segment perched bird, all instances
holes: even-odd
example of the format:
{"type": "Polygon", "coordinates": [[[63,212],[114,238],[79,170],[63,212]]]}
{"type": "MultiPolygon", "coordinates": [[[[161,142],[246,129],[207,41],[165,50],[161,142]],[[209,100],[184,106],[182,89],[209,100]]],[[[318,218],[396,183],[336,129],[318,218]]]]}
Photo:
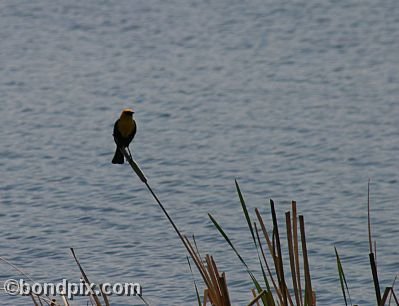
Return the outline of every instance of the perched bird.
{"type": "Polygon", "coordinates": [[[119,147],[127,148],[130,155],[129,145],[133,139],[136,133],[136,123],[133,117],[134,111],[131,109],[124,109],[121,114],[119,119],[115,122],[114,127],[113,134],[115,142],[117,146],[112,162],[114,164],[124,164],[124,156],[119,149],[119,147]]]}

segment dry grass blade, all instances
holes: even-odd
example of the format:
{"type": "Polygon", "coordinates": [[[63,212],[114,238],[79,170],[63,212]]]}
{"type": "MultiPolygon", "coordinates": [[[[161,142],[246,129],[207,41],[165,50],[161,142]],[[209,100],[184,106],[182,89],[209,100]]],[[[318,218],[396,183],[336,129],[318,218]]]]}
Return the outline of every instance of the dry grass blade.
{"type": "Polygon", "coordinates": [[[380,305],[381,301],[381,293],[379,283],[377,268],[375,263],[374,254],[375,253],[370,253],[369,256],[370,261],[370,265],[372,273],[374,285],[376,296],[377,301],[377,305],[380,305]]]}
{"type": "Polygon", "coordinates": [[[260,306],[259,301],[262,297],[262,296],[266,296],[266,291],[264,290],[262,290],[257,296],[255,291],[253,288],[251,291],[254,297],[247,306],[252,306],[256,303],[257,306],[260,306]]]}
{"type": "MultiPolygon", "coordinates": [[[[281,304],[282,302],[282,296],[280,291],[278,287],[275,282],[274,278],[272,274],[266,258],[261,241],[259,235],[257,227],[255,222],[255,230],[257,237],[258,243],[260,247],[261,253],[270,278],[272,282],[274,288],[280,301],[281,304]]],[[[267,289],[269,290],[270,293],[270,289],[269,285],[267,289]]],[[[275,304],[273,299],[273,305],[275,304]]]]}
{"type": "MultiPolygon", "coordinates": [[[[262,231],[269,249],[269,253],[273,260],[273,263],[276,265],[277,260],[277,256],[276,256],[274,251],[274,247],[271,241],[263,220],[263,219],[257,207],[255,210],[256,215],[261,226],[262,231]]],[[[275,281],[270,268],[265,259],[264,259],[267,266],[267,268],[268,272],[273,284],[273,286],[277,294],[280,304],[283,304],[283,299],[280,288],[277,285],[275,281]]],[[[268,302],[268,304],[275,304],[273,297],[272,299],[272,294],[270,291],[266,293],[266,299],[268,302]]],[[[263,256],[264,256],[263,249],[264,248],[261,248],[263,256]]],[[[261,245],[260,241],[259,244],[261,245]]],[[[258,239],[259,241],[259,236],[258,239]]],[[[275,267],[276,270],[276,266],[275,267]]]]}
{"type": "Polygon", "coordinates": [[[220,275],[215,262],[212,256],[208,255],[205,256],[205,261],[207,265],[205,266],[199,256],[195,251],[193,246],[186,236],[184,237],[188,246],[190,255],[196,264],[199,271],[207,287],[206,294],[204,291],[204,306],[208,298],[213,305],[218,306],[230,306],[230,301],[227,286],[225,278],[225,274],[220,275]]]}
{"type": "Polygon", "coordinates": [[[199,257],[201,258],[201,254],[198,247],[196,241],[195,236],[193,233],[192,237],[195,248],[196,251],[199,257]]]}
{"type": "Polygon", "coordinates": [[[0,261],[3,261],[4,262],[20,273],[20,274],[24,276],[32,282],[34,282],[34,281],[28,274],[23,271],[6,259],[0,256],[0,261]]]}
{"type": "MultiPolygon", "coordinates": [[[[75,260],[79,268],[86,285],[86,288],[90,283],[90,282],[87,276],[78,260],[76,256],[73,248],[70,248],[70,249],[75,260]]],[[[98,298],[95,293],[91,290],[90,286],[86,289],[89,289],[90,295],[94,300],[97,306],[101,306],[101,304],[98,298]]]]}
{"type": "Polygon", "coordinates": [[[382,298],[380,303],[379,306],[384,306],[388,298],[389,294],[392,290],[392,287],[386,287],[382,298]]]}
{"type": "Polygon", "coordinates": [[[312,293],[312,306],[316,306],[316,294],[313,290],[312,293]]]}
{"type": "Polygon", "coordinates": [[[70,305],[66,297],[65,296],[64,294],[62,297],[63,303],[64,301],[64,306],[69,306],[70,305]]]}
{"type": "Polygon", "coordinates": [[[204,269],[203,273],[207,275],[207,280],[208,286],[204,293],[204,305],[206,305],[208,297],[212,305],[219,306],[227,306],[231,305],[228,292],[227,285],[225,278],[225,274],[219,275],[217,267],[212,256],[206,254],[205,260],[208,265],[202,269],[204,269]]]}
{"type": "Polygon", "coordinates": [[[202,262],[201,258],[198,255],[195,251],[192,245],[188,239],[189,238],[185,237],[188,248],[190,255],[197,267],[197,268],[201,275],[204,282],[208,289],[207,296],[209,296],[212,300],[217,298],[213,297],[214,291],[215,290],[212,290],[213,287],[211,279],[206,268],[202,262]]]}
{"type": "Polygon", "coordinates": [[[207,254],[205,258],[207,264],[207,268],[212,284],[213,297],[212,303],[216,305],[222,305],[222,296],[218,280],[218,276],[216,271],[215,271],[210,259],[210,256],[207,254]]]}
{"type": "Polygon", "coordinates": [[[393,281],[392,285],[392,289],[389,300],[389,305],[391,304],[391,300],[394,293],[394,289],[397,277],[397,275],[396,275],[393,281]]]}
{"type": "Polygon", "coordinates": [[[297,214],[297,210],[296,201],[292,201],[292,212],[293,232],[293,236],[294,254],[296,270],[297,275],[296,276],[299,294],[300,302],[301,303],[296,306],[302,306],[303,304],[302,291],[300,272],[299,250],[298,235],[297,214]]]}
{"type": "Polygon", "coordinates": [[[100,284],[99,286],[101,293],[102,297],[103,295],[104,302],[106,306],[110,306],[109,301],[107,295],[104,291],[103,284],[100,284]]]}
{"type": "Polygon", "coordinates": [[[219,278],[220,286],[222,290],[222,293],[224,297],[224,301],[226,304],[224,305],[231,305],[228,288],[227,285],[226,277],[224,272],[222,272],[222,274],[219,278]]]}
{"type": "MultiPolygon", "coordinates": [[[[43,302],[44,303],[47,305],[51,305],[49,304],[54,303],[57,301],[54,299],[50,299],[50,298],[37,295],[34,295],[30,294],[31,298],[33,299],[34,297],[37,298],[39,304],[37,305],[43,306],[43,302]]],[[[67,302],[63,304],[67,306],[70,304],[67,302]]],[[[58,303],[57,303],[53,305],[62,305],[58,303]]],[[[63,297],[62,295],[63,300],[65,299],[64,295],[63,297]]]]}
{"type": "MultiPolygon", "coordinates": [[[[43,306],[42,302],[40,297],[38,297],[40,305],[43,306]]],[[[66,302],[65,305],[68,306],[69,306],[68,302],[66,302]]],[[[63,297],[64,299],[66,298],[64,297],[63,297]]]]}
{"type": "MultiPolygon", "coordinates": [[[[0,261],[2,261],[13,268],[14,269],[19,273],[25,277],[33,283],[35,282],[29,275],[20,269],[12,263],[3,257],[0,256],[0,261]]],[[[35,305],[39,305],[35,299],[35,296],[38,300],[38,303],[40,303],[40,306],[43,306],[42,301],[48,304],[49,304],[49,300],[51,303],[51,300],[38,295],[32,294],[30,294],[31,297],[35,305]]]]}
{"type": "Polygon", "coordinates": [[[396,296],[395,292],[392,290],[392,296],[393,296],[395,301],[397,305],[399,305],[399,301],[397,297],[396,296]]]}
{"type": "Polygon", "coordinates": [[[309,267],[307,250],[305,230],[304,219],[302,215],[300,215],[299,218],[301,236],[302,250],[303,260],[304,264],[305,286],[305,301],[304,305],[312,305],[314,304],[313,299],[313,294],[311,282],[310,271],[309,267]]]}
{"type": "Polygon", "coordinates": [[[33,295],[31,293],[30,296],[35,306],[39,306],[39,305],[36,301],[33,295]]]}
{"type": "Polygon", "coordinates": [[[372,241],[371,230],[371,226],[370,209],[370,177],[368,180],[368,186],[367,199],[367,203],[368,221],[368,229],[369,247],[369,252],[372,253],[373,253],[372,241]]]}
{"type": "Polygon", "coordinates": [[[52,306],[60,306],[60,304],[56,303],[56,300],[54,299],[52,299],[49,305],[52,306]]]}
{"type": "Polygon", "coordinates": [[[225,306],[230,305],[230,301],[228,293],[227,282],[226,283],[225,273],[222,273],[222,275],[220,275],[215,262],[212,256],[210,256],[210,260],[212,272],[214,272],[217,280],[218,288],[220,293],[222,304],[221,302],[221,306],[225,306]]]}
{"type": "Polygon", "coordinates": [[[291,273],[293,285],[295,296],[296,301],[296,305],[300,305],[300,298],[298,290],[297,280],[296,276],[297,276],[295,264],[295,259],[294,254],[293,243],[292,234],[291,221],[290,212],[286,212],[286,219],[287,235],[288,247],[290,262],[291,273]]]}
{"type": "Polygon", "coordinates": [[[288,300],[285,279],[284,272],[282,256],[278,226],[276,214],[273,200],[270,200],[270,202],[273,224],[273,231],[275,234],[275,238],[278,257],[275,261],[275,265],[280,288],[282,293],[283,301],[283,306],[287,306],[288,304],[288,300]]]}
{"type": "MultiPolygon", "coordinates": [[[[258,209],[257,207],[255,210],[256,215],[258,219],[259,223],[261,226],[262,231],[267,243],[269,250],[270,255],[274,257],[274,255],[273,246],[269,236],[266,228],[264,224],[263,218],[262,218],[258,209]]],[[[274,261],[274,258],[273,259],[274,261]]]]}
{"type": "Polygon", "coordinates": [[[203,306],[206,306],[208,302],[208,296],[209,298],[208,289],[204,289],[204,297],[203,306]]]}

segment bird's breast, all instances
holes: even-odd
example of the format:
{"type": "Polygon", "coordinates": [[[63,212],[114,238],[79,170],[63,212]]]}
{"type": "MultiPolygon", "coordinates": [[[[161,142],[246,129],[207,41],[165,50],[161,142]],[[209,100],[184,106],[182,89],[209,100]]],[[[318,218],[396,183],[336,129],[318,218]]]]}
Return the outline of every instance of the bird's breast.
{"type": "Polygon", "coordinates": [[[132,134],[136,127],[135,124],[134,120],[130,119],[131,120],[119,120],[118,125],[118,129],[122,136],[122,137],[126,138],[130,135],[132,134]]]}

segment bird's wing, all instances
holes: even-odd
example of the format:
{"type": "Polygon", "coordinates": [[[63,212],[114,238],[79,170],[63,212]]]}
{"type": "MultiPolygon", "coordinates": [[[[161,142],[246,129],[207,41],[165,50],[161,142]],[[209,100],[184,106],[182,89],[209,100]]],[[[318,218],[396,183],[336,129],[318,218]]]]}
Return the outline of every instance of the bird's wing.
{"type": "Polygon", "coordinates": [[[133,130],[131,134],[129,135],[128,139],[128,143],[130,143],[133,139],[137,131],[137,125],[135,120],[133,120],[133,130]]]}
{"type": "Polygon", "coordinates": [[[119,131],[118,129],[118,125],[119,119],[117,120],[116,121],[114,125],[113,134],[116,145],[117,144],[121,141],[122,136],[119,131]]]}

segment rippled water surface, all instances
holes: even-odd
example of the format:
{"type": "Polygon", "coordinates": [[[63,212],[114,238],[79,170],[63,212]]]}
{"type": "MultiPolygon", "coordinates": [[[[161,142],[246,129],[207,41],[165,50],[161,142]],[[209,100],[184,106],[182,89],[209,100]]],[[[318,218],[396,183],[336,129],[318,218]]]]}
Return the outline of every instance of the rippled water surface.
{"type": "MultiPolygon", "coordinates": [[[[73,246],[92,280],[103,282],[133,281],[142,283],[145,298],[153,305],[195,305],[195,293],[183,247],[157,205],[129,167],[110,164],[113,152],[112,127],[122,108],[129,106],[136,110],[138,130],[133,146],[134,155],[180,228],[189,235],[195,234],[202,250],[213,254],[221,270],[225,271],[234,305],[244,305],[250,298],[251,282],[240,263],[213,227],[207,216],[210,211],[228,232],[253,269],[257,269],[256,258],[235,191],[234,179],[238,179],[251,211],[260,206],[269,221],[267,199],[274,198],[282,222],[291,200],[297,199],[299,210],[305,217],[313,283],[320,305],[343,305],[332,246],[337,245],[342,257],[353,300],[362,305],[374,305],[374,299],[368,257],[366,206],[367,200],[367,182],[370,177],[373,230],[378,249],[378,263],[382,286],[388,286],[399,271],[399,229],[398,212],[399,180],[399,2],[392,0],[382,1],[223,1],[22,1],[2,0],[0,4],[0,231],[0,254],[39,281],[77,280],[80,274],[68,249],[73,246]]],[[[1,292],[1,305],[27,305],[29,298],[9,298],[1,292]]],[[[0,264],[1,280],[19,275],[6,264],[0,264]]],[[[137,298],[113,298],[115,305],[141,304],[137,298]]]]}

